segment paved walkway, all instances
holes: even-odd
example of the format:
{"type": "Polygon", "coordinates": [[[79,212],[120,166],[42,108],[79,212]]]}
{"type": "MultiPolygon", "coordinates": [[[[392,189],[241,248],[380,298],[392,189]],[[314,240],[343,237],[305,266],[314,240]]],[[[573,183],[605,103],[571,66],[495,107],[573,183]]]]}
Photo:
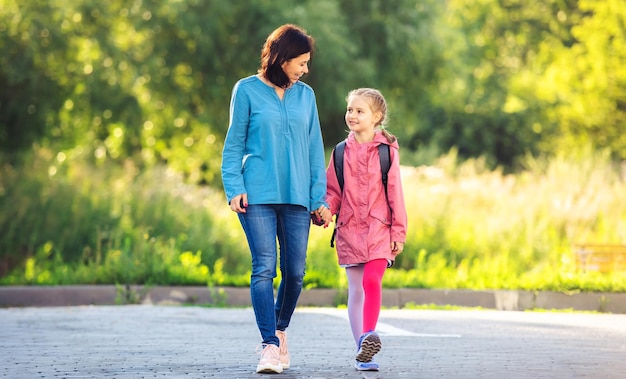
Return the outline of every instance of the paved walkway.
{"type": "Polygon", "coordinates": [[[377,357],[381,372],[357,372],[351,367],[354,351],[345,309],[323,308],[298,308],[288,332],[293,367],[279,375],[263,375],[253,373],[259,356],[254,354],[259,338],[251,308],[214,308],[171,306],[134,305],[130,306],[91,306],[0,309],[0,377],[9,378],[274,378],[584,378],[623,378],[626,374],[626,315],[571,313],[541,313],[506,311],[464,311],[382,310],[379,328],[384,347],[377,357]]]}

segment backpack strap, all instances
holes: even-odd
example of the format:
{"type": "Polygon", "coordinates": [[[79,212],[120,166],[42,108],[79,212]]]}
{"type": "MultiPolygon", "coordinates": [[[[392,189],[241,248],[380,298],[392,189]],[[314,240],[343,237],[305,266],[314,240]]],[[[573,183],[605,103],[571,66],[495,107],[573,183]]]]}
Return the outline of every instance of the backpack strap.
{"type": "Polygon", "coordinates": [[[343,192],[344,181],[343,170],[344,158],[344,153],[346,142],[345,140],[338,143],[332,153],[333,154],[333,158],[336,174],[340,188],[343,192]]]}
{"type": "Polygon", "coordinates": [[[390,149],[389,145],[385,144],[379,144],[378,147],[379,155],[381,170],[382,180],[385,192],[386,198],[388,200],[387,184],[388,180],[388,173],[391,165],[390,160],[390,149]]]}
{"type": "MultiPolygon", "coordinates": [[[[332,152],[332,157],[336,174],[341,191],[343,191],[344,182],[343,171],[344,157],[344,153],[346,141],[345,140],[338,143],[335,147],[332,152]]],[[[330,242],[330,247],[334,247],[334,242],[336,234],[337,226],[336,224],[334,229],[333,227],[333,231],[330,242]]],[[[338,220],[339,214],[338,210],[335,220],[338,220]]]]}

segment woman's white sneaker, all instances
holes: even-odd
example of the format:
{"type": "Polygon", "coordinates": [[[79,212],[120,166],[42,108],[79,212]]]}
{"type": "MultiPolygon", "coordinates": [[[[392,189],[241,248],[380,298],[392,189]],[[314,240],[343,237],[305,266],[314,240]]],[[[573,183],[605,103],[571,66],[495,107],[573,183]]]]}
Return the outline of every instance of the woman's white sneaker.
{"type": "Polygon", "coordinates": [[[283,369],[288,369],[290,366],[290,356],[288,350],[287,340],[287,336],[286,331],[277,330],[276,335],[279,339],[279,360],[281,365],[283,369]]]}
{"type": "Polygon", "coordinates": [[[265,345],[261,345],[262,351],[258,352],[261,356],[261,357],[256,370],[257,373],[282,373],[283,368],[280,362],[279,355],[279,347],[273,344],[269,344],[265,345]]]}

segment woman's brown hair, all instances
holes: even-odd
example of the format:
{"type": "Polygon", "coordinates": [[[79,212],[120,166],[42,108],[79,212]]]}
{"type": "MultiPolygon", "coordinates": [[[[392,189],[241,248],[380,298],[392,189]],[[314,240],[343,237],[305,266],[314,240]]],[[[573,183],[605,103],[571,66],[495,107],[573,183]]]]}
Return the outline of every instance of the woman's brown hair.
{"type": "Polygon", "coordinates": [[[306,53],[313,55],[314,45],[314,39],[306,33],[305,29],[293,24],[285,24],[274,30],[267,38],[261,52],[261,66],[257,72],[279,87],[286,88],[290,85],[290,80],[284,72],[282,68],[283,63],[295,58],[306,53]]]}

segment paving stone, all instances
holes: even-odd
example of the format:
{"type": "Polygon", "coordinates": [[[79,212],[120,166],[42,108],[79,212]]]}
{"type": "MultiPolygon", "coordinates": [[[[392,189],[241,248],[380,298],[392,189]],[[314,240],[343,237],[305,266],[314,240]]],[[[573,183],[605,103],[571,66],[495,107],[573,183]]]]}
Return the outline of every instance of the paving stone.
{"type": "Polygon", "coordinates": [[[126,305],[10,308],[0,309],[0,378],[183,378],[343,378],[352,379],[377,378],[623,378],[626,371],[626,315],[616,314],[501,311],[485,310],[453,311],[386,309],[381,312],[379,327],[383,348],[376,358],[381,367],[380,372],[358,372],[352,367],[355,350],[345,309],[318,307],[298,307],[288,330],[292,367],[279,375],[254,374],[258,356],[254,353],[260,340],[251,307],[213,308],[192,306],[126,305]]]}

